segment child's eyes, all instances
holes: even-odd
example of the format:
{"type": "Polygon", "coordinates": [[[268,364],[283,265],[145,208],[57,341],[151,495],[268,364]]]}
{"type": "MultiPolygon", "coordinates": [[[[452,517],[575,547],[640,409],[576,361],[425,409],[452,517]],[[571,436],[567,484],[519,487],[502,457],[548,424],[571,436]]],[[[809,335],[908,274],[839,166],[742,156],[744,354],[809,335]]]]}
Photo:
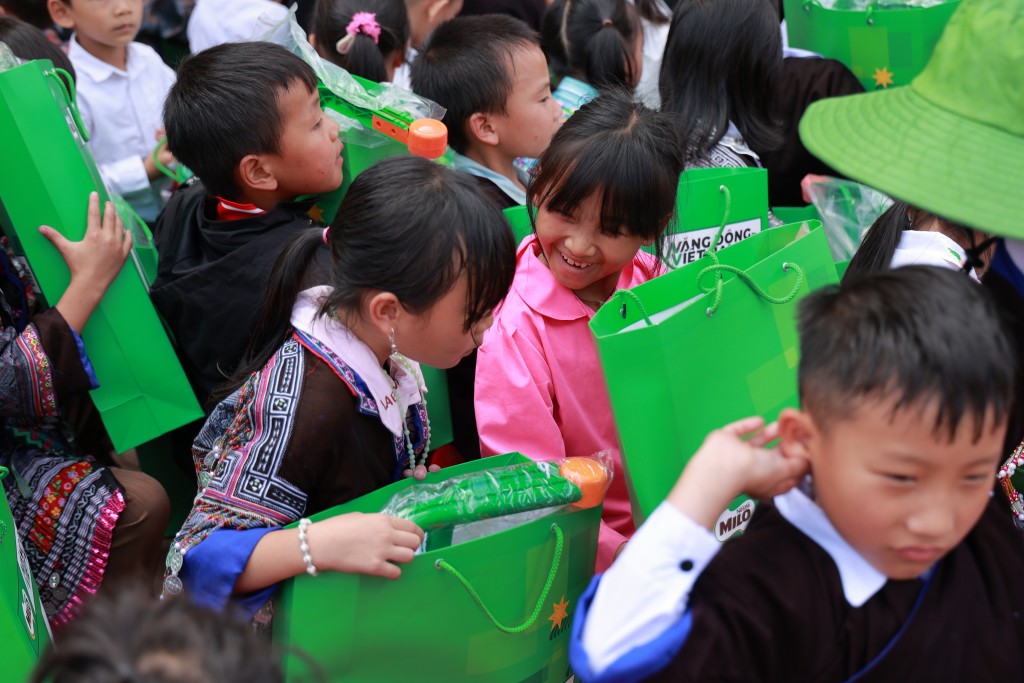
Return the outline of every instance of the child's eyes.
{"type": "Polygon", "coordinates": [[[905,485],[914,483],[918,480],[915,476],[893,473],[883,473],[882,476],[892,482],[905,485]]]}
{"type": "Polygon", "coordinates": [[[982,473],[969,475],[964,477],[964,482],[971,484],[987,483],[991,475],[987,473],[982,473]]]}
{"type": "Polygon", "coordinates": [[[323,117],[321,117],[315,125],[314,130],[321,128],[323,121],[323,117]]]}

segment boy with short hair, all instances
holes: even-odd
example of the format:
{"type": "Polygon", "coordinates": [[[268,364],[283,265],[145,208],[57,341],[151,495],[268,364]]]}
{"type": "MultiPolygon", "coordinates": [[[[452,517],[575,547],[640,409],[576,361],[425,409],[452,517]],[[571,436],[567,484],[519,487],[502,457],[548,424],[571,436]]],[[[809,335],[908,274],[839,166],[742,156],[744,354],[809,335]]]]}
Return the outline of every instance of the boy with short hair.
{"type": "Polygon", "coordinates": [[[412,66],[413,91],[445,107],[449,144],[455,153],[455,167],[476,176],[481,186],[501,209],[525,204],[525,178],[512,163],[518,157],[539,157],[549,144],[559,125],[562,110],[551,94],[547,63],[536,33],[520,20],[503,15],[460,16],[439,26],[430,37],[422,52],[412,66]]]}
{"type": "Polygon", "coordinates": [[[164,110],[170,149],[200,180],[174,194],[153,233],[159,252],[158,275],[149,294],[174,335],[183,366],[202,402],[224,383],[243,356],[265,292],[265,284],[280,250],[300,231],[313,225],[306,213],[312,202],[295,202],[298,196],[324,194],[342,184],[342,147],[337,124],[321,110],[315,74],[307,64],[283,47],[260,41],[222,44],[184,60],[164,110]]]}
{"type": "MultiPolygon", "coordinates": [[[[110,0],[106,2],[91,0],[48,0],[48,10],[54,23],[75,32],[69,43],[68,55],[76,70],[78,107],[90,139],[88,145],[109,188],[124,197],[146,222],[155,221],[164,203],[159,192],[170,185],[152,158],[152,153],[162,135],[161,109],[168,91],[174,81],[174,73],[149,46],[134,41],[142,19],[142,0],[110,0]]],[[[175,161],[165,146],[157,156],[166,167],[175,161]]]]}
{"type": "Polygon", "coordinates": [[[802,410],[785,409],[776,424],[761,429],[761,419],[751,417],[712,433],[690,462],[665,503],[652,514],[613,566],[581,599],[571,646],[573,669],[588,683],[611,681],[968,681],[1017,679],[1024,668],[1024,622],[1018,616],[1024,601],[1024,543],[992,492],[1014,387],[1014,351],[987,295],[961,273],[926,267],[909,267],[870,276],[810,295],[801,307],[799,386],[802,410]],[[767,500],[760,505],[744,535],[721,546],[708,530],[728,502],[742,491],[767,500]]]}

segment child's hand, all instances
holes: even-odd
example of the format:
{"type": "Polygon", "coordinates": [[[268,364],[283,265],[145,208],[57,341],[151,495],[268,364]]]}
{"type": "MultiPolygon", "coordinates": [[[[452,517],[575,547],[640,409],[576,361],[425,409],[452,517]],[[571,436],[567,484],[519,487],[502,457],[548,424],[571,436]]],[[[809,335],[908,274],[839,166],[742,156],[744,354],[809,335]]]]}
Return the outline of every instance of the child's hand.
{"type": "Polygon", "coordinates": [[[431,464],[428,468],[422,465],[418,465],[415,469],[407,469],[403,470],[403,477],[407,478],[409,477],[413,477],[418,480],[424,480],[428,472],[433,473],[440,471],[440,466],[431,464]]]}
{"type": "Polygon", "coordinates": [[[811,204],[812,202],[810,196],[810,188],[812,184],[830,180],[830,176],[811,174],[806,174],[800,183],[803,201],[807,204],[811,204]]]}
{"type": "Polygon", "coordinates": [[[411,561],[424,536],[423,531],[411,521],[379,514],[349,513],[314,523],[308,530],[309,546],[317,567],[341,572],[367,574],[397,580],[402,570],[394,563],[407,563],[411,561]]]}
{"type": "Polygon", "coordinates": [[[778,438],[778,426],[776,422],[765,427],[761,417],[751,417],[728,425],[711,433],[691,460],[668,497],[668,501],[701,526],[710,527],[733,498],[742,493],[758,498],[767,498],[784,492],[796,485],[809,469],[807,461],[801,458],[787,457],[779,447],[765,448],[767,444],[778,438]]]}
{"type": "MultiPolygon", "coordinates": [[[[176,161],[167,144],[161,144],[157,151],[156,155],[161,164],[165,167],[171,167],[176,161]]],[[[144,165],[148,178],[152,181],[161,177],[162,172],[154,162],[152,154],[148,154],[143,159],[144,165]]],[[[158,136],[158,140],[162,138],[162,136],[158,136]]]]}
{"type": "Polygon", "coordinates": [[[77,331],[81,330],[110,284],[117,275],[131,251],[133,240],[131,233],[126,231],[111,202],[107,203],[101,219],[98,194],[94,192],[90,194],[85,236],[78,242],[71,242],[52,227],[40,226],[39,230],[56,248],[66,263],[71,273],[71,282],[56,307],[71,327],[77,331]]]}

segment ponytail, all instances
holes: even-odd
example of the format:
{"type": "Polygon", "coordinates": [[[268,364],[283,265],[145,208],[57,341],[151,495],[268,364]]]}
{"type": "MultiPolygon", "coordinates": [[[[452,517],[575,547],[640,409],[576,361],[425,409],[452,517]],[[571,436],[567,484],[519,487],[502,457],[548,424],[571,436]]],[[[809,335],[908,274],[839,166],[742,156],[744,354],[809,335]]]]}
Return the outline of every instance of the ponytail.
{"type": "Polygon", "coordinates": [[[409,20],[404,0],[317,0],[312,31],[316,38],[317,51],[322,56],[353,74],[380,83],[388,80],[388,62],[393,59],[396,51],[403,55],[410,36],[409,20]]]}
{"type": "Polygon", "coordinates": [[[562,38],[571,73],[575,74],[597,89],[624,85],[632,87],[639,81],[641,66],[634,57],[634,48],[642,30],[636,10],[624,0],[565,0],[562,28],[562,38]]]}
{"type": "Polygon", "coordinates": [[[867,232],[849,264],[843,279],[844,282],[867,274],[889,270],[893,258],[902,236],[903,231],[909,228],[908,212],[910,208],[908,204],[897,200],[884,212],[875,221],[867,232]]]}

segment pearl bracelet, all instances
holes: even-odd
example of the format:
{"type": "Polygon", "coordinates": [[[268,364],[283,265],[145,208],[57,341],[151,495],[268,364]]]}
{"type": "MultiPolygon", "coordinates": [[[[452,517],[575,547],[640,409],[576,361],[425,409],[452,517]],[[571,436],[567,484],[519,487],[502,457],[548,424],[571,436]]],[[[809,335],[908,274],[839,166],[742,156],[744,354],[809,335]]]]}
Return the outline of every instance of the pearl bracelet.
{"type": "Polygon", "coordinates": [[[307,531],[312,522],[307,518],[303,518],[299,520],[298,531],[299,546],[305,566],[306,573],[313,577],[318,576],[318,571],[314,565],[310,552],[308,541],[307,531]]]}

